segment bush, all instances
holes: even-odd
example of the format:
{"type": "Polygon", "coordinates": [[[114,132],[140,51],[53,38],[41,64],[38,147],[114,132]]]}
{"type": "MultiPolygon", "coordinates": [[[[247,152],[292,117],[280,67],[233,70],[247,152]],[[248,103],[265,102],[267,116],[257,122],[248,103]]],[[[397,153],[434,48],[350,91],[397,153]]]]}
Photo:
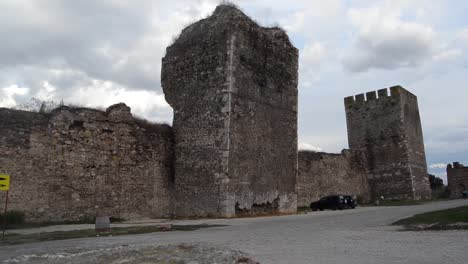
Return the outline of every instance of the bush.
{"type": "Polygon", "coordinates": [[[434,190],[432,190],[432,198],[435,199],[448,199],[450,196],[450,192],[447,186],[444,186],[444,187],[434,190]]]}
{"type": "Polygon", "coordinates": [[[3,225],[5,220],[7,225],[20,225],[25,223],[25,215],[22,211],[14,210],[10,210],[12,211],[7,211],[6,214],[1,213],[0,216],[0,224],[3,225]]]}

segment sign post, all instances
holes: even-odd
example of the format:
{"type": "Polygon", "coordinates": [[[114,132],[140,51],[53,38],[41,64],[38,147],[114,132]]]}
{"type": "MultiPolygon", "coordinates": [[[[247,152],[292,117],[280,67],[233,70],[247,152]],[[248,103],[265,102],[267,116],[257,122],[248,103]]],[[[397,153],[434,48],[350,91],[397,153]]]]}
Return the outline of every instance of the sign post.
{"type": "Polygon", "coordinates": [[[6,226],[7,218],[7,214],[6,216],[7,211],[8,201],[8,197],[10,185],[10,176],[8,175],[0,174],[0,191],[6,191],[6,196],[4,210],[3,219],[3,223],[2,240],[4,240],[6,226]]]}

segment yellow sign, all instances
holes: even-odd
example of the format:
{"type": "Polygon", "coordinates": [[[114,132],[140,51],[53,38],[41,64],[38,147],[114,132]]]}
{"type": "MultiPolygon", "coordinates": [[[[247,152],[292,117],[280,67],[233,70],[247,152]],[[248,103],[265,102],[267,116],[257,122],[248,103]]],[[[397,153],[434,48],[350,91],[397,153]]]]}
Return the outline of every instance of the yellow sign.
{"type": "Polygon", "coordinates": [[[10,186],[10,177],[11,176],[7,175],[0,174],[0,191],[8,191],[10,186]]]}

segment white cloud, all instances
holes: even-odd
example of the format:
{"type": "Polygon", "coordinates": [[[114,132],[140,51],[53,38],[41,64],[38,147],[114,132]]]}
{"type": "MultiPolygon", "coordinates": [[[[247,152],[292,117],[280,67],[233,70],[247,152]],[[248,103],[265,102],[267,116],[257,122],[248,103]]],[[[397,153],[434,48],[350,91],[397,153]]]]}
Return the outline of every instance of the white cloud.
{"type": "Polygon", "coordinates": [[[447,164],[443,163],[437,163],[429,165],[429,168],[434,169],[445,169],[447,166],[447,164]]]}
{"type": "Polygon", "coordinates": [[[110,81],[101,81],[95,80],[92,85],[75,90],[70,96],[69,101],[65,101],[65,104],[79,104],[88,107],[107,107],[116,103],[123,102],[130,106],[133,114],[154,121],[172,123],[172,109],[165,100],[164,95],[155,91],[143,90],[129,90],[110,81]]]}
{"type": "Polygon", "coordinates": [[[301,142],[300,144],[299,142],[298,148],[299,150],[303,150],[310,151],[318,152],[322,151],[322,148],[321,148],[317,146],[315,146],[311,144],[303,142],[301,142]]]}
{"type": "Polygon", "coordinates": [[[451,60],[459,57],[462,53],[463,52],[459,49],[457,49],[453,48],[455,49],[444,50],[438,53],[433,55],[433,59],[438,62],[443,61],[451,60]]]}
{"type": "Polygon", "coordinates": [[[43,81],[42,84],[42,86],[36,93],[33,97],[37,98],[37,99],[45,101],[52,100],[54,99],[55,93],[57,89],[56,87],[52,85],[47,81],[43,81]]]}
{"type": "Polygon", "coordinates": [[[306,67],[316,67],[321,65],[326,58],[327,52],[327,50],[324,43],[319,42],[315,42],[307,45],[302,49],[300,60],[300,63],[306,67]]]}
{"type": "Polygon", "coordinates": [[[317,42],[313,42],[306,45],[300,52],[299,61],[299,65],[300,73],[299,75],[301,86],[305,87],[309,87],[313,83],[320,79],[320,75],[321,69],[325,64],[330,55],[329,56],[329,51],[325,43],[317,42]]]}
{"type": "Polygon", "coordinates": [[[457,34],[457,39],[464,44],[468,46],[468,28],[466,29],[464,29],[457,34]]]}
{"type": "Polygon", "coordinates": [[[378,6],[374,7],[357,9],[351,9],[348,13],[348,17],[357,30],[353,49],[347,52],[343,59],[343,62],[346,68],[354,72],[359,72],[366,71],[373,68],[390,69],[394,69],[402,67],[415,67],[430,59],[435,48],[434,44],[436,35],[434,31],[430,26],[411,21],[406,21],[402,19],[402,13],[398,10],[387,10],[385,6],[378,6]]]}
{"type": "Polygon", "coordinates": [[[288,32],[298,33],[308,37],[316,37],[317,34],[327,34],[327,31],[333,32],[338,29],[343,22],[342,18],[345,11],[345,3],[340,0],[329,0],[327,1],[298,1],[297,5],[298,9],[289,16],[280,20],[281,23],[288,32]]]}
{"type": "Polygon", "coordinates": [[[112,1],[81,1],[65,2],[50,0],[44,0],[39,4],[27,1],[0,1],[0,10],[4,11],[0,19],[0,37],[4,36],[0,50],[0,87],[7,87],[0,90],[0,106],[12,107],[23,104],[27,104],[32,97],[42,100],[70,103],[92,107],[105,107],[118,102],[123,102],[131,106],[134,113],[150,120],[157,121],[172,122],[172,111],[165,101],[160,86],[160,68],[165,49],[184,26],[207,15],[214,10],[217,0],[178,1],[160,0],[162,1],[138,0],[130,2],[112,1]],[[9,87],[12,83],[21,84],[21,88],[9,87]]]}
{"type": "Polygon", "coordinates": [[[14,84],[0,89],[0,107],[12,107],[18,104],[18,103],[15,97],[18,95],[25,95],[29,92],[29,88],[19,87],[18,85],[14,84]]]}
{"type": "Polygon", "coordinates": [[[0,1],[0,8],[3,12],[0,18],[0,36],[2,40],[0,68],[0,87],[16,83],[29,88],[31,97],[38,93],[41,98],[53,94],[44,87],[44,80],[48,80],[48,85],[56,88],[56,96],[68,97],[68,91],[75,90],[77,85],[87,85],[95,80],[111,81],[130,90],[160,90],[160,66],[162,57],[173,36],[180,32],[186,24],[209,14],[215,6],[216,0],[181,1],[177,2],[166,0],[157,1],[139,0],[128,2],[110,0],[104,1],[76,1],[68,2],[49,0],[43,0],[40,4],[28,1],[8,1],[0,1]]]}
{"type": "MultiPolygon", "coordinates": [[[[293,2],[274,0],[233,0],[257,21],[271,23],[278,21],[286,29],[292,41],[300,50],[299,99],[300,141],[311,142],[321,147],[310,146],[314,150],[339,151],[346,146],[346,127],[342,101],[343,97],[400,83],[417,94],[419,99],[428,160],[461,160],[467,155],[466,118],[462,113],[466,113],[467,88],[459,84],[468,83],[466,72],[467,65],[468,30],[464,12],[468,4],[459,0],[456,5],[446,1],[410,0],[340,0],[319,1],[299,0],[293,2]],[[388,71],[373,71],[374,68],[392,70],[388,71]],[[343,70],[343,65],[355,72],[343,70]],[[353,74],[357,71],[365,71],[365,74],[353,74]]],[[[120,102],[128,104],[136,114],[155,121],[170,121],[172,117],[171,109],[167,107],[160,89],[161,58],[170,42],[187,24],[211,13],[219,0],[143,0],[125,1],[109,0],[99,1],[13,0],[1,0],[0,35],[2,42],[0,52],[0,105],[8,107],[27,102],[33,96],[58,102],[104,107],[120,102]]]]}

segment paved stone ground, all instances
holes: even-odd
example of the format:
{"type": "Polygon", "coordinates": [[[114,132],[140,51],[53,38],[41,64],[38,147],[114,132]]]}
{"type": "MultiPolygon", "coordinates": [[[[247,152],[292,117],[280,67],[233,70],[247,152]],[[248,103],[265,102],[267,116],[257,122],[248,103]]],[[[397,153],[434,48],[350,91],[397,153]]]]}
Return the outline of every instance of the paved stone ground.
{"type": "MultiPolygon", "coordinates": [[[[0,256],[4,263],[23,263],[28,256],[53,258],[74,251],[78,256],[88,254],[94,258],[99,257],[114,249],[118,251],[127,246],[136,251],[141,250],[143,254],[148,247],[187,244],[204,248],[221,248],[226,251],[231,251],[241,254],[247,254],[260,263],[410,263],[465,263],[468,258],[468,231],[447,231],[401,232],[388,225],[397,220],[418,213],[460,206],[468,205],[468,200],[452,200],[415,206],[393,207],[366,207],[353,210],[314,212],[309,214],[274,217],[233,219],[198,220],[194,223],[225,224],[230,226],[202,229],[191,232],[182,231],[113,237],[88,238],[8,246],[0,247],[0,256]]],[[[210,261],[205,258],[192,263],[223,263],[214,260],[210,261]]],[[[190,221],[179,221],[178,223],[193,223],[190,221]]],[[[189,263],[191,262],[173,262],[177,263],[189,263]]]]}

